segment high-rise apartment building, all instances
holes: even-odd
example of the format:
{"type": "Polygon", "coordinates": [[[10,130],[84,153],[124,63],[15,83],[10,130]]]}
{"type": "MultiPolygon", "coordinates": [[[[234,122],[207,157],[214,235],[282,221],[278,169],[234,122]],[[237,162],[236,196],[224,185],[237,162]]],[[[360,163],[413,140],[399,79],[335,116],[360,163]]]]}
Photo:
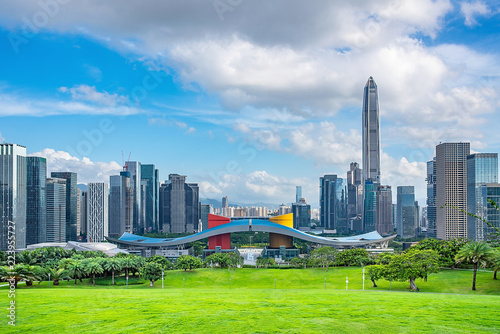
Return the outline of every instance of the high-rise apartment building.
{"type": "Polygon", "coordinates": [[[414,186],[397,186],[397,234],[402,238],[411,238],[416,236],[418,224],[416,211],[415,206],[415,197],[414,186]]]}
{"type": "Polygon", "coordinates": [[[362,117],[363,125],[362,138],[363,180],[371,180],[375,182],[380,182],[380,130],[378,92],[377,86],[372,76],[370,76],[364,88],[363,103],[363,110],[362,117]]]}
{"type": "Polygon", "coordinates": [[[222,208],[225,208],[229,207],[228,196],[226,196],[222,198],[222,208]]]}
{"type": "Polygon", "coordinates": [[[50,177],[55,178],[66,179],[66,233],[66,241],[77,241],[77,213],[78,215],[77,208],[78,195],[77,186],[77,174],[73,172],[52,172],[50,177]]]}
{"type": "Polygon", "coordinates": [[[28,245],[46,242],[46,209],[47,205],[46,190],[47,169],[46,158],[38,157],[27,157],[26,160],[27,180],[26,178],[27,186],[26,230],[26,244],[28,245]]]}
{"type": "Polygon", "coordinates": [[[326,229],[336,229],[338,234],[347,234],[349,229],[347,215],[347,190],[343,179],[334,174],[332,175],[326,175],[320,178],[320,196],[319,200],[320,204],[320,224],[326,229]]]}
{"type": "Polygon", "coordinates": [[[394,231],[393,219],[392,208],[392,191],[391,186],[384,186],[382,185],[377,187],[376,198],[377,207],[376,212],[377,216],[376,221],[376,231],[382,235],[392,234],[394,231]]]}
{"type": "Polygon", "coordinates": [[[66,204],[67,206],[67,184],[66,186],[67,179],[63,178],[48,178],[46,181],[47,208],[46,209],[47,216],[46,221],[46,242],[52,242],[63,243],[67,241],[66,236],[67,221],[66,217],[67,211],[66,204]]]}
{"type": "Polygon", "coordinates": [[[199,189],[198,184],[192,183],[186,183],[186,176],[175,174],[170,174],[169,179],[166,183],[161,185],[160,190],[160,221],[162,225],[163,232],[172,233],[191,233],[198,228],[199,214],[199,189]]]}
{"type": "Polygon", "coordinates": [[[144,216],[145,227],[146,231],[160,231],[159,222],[159,187],[160,183],[159,178],[159,173],[158,169],[156,169],[154,164],[141,164],[141,177],[144,182],[145,180],[144,192],[143,196],[144,200],[143,204],[144,216]]]}
{"type": "MultiPolygon", "coordinates": [[[[484,199],[483,189],[483,185],[498,183],[498,153],[477,153],[467,156],[467,212],[475,215],[484,219],[488,213],[488,206],[486,201],[488,196],[484,199]]],[[[467,215],[467,235],[469,239],[476,241],[481,241],[485,240],[485,228],[488,226],[482,220],[467,215]]]]}
{"type": "Polygon", "coordinates": [[[426,177],[427,185],[427,198],[426,202],[427,206],[427,236],[432,237],[436,237],[436,222],[437,218],[436,197],[436,158],[432,158],[434,159],[427,162],[427,179],[426,177]]]}
{"type": "Polygon", "coordinates": [[[88,191],[87,226],[87,242],[98,242],[105,241],[105,237],[109,236],[108,231],[109,222],[108,217],[108,183],[88,183],[88,191]]]}
{"type": "Polygon", "coordinates": [[[363,202],[362,171],[359,167],[359,164],[353,161],[350,165],[350,169],[347,173],[347,181],[348,203],[348,217],[355,217],[362,214],[363,208],[363,202]]]}
{"type": "Polygon", "coordinates": [[[134,192],[130,185],[131,173],[127,171],[123,171],[118,175],[110,176],[110,185],[109,208],[109,236],[113,238],[120,238],[125,232],[129,233],[133,233],[132,229],[133,223],[134,192]]]}
{"type": "Polygon", "coordinates": [[[8,241],[12,239],[12,231],[15,231],[15,244],[16,248],[26,248],[26,147],[15,144],[0,144],[0,250],[4,251],[8,251],[8,241]]]}
{"type": "Polygon", "coordinates": [[[454,143],[443,143],[436,146],[436,200],[437,218],[436,222],[437,234],[437,238],[444,239],[467,237],[467,216],[465,212],[467,209],[467,157],[470,153],[470,143],[466,142],[456,142],[454,143]]]}
{"type": "Polygon", "coordinates": [[[126,171],[130,172],[130,184],[133,191],[134,200],[133,207],[133,233],[137,233],[140,234],[144,233],[143,215],[142,204],[142,191],[141,183],[142,179],[141,172],[141,163],[136,161],[128,161],[126,164],[126,171]]]}

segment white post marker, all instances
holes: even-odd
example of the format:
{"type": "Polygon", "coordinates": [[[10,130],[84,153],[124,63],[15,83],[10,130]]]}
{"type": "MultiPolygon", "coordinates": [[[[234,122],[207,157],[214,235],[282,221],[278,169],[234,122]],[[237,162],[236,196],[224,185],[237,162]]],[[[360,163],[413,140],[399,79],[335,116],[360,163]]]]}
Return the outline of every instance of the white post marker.
{"type": "Polygon", "coordinates": [[[48,274],[49,280],[49,289],[50,287],[50,273],[48,274]]]}
{"type": "Polygon", "coordinates": [[[363,290],[365,290],[365,267],[363,267],[363,290]]]}
{"type": "Polygon", "coordinates": [[[229,279],[230,287],[231,289],[231,278],[229,279]]]}
{"type": "Polygon", "coordinates": [[[126,279],[126,288],[128,288],[128,282],[129,278],[127,274],[126,279]]]}
{"type": "Polygon", "coordinates": [[[183,278],[183,289],[185,286],[185,278],[183,278]]]}
{"type": "Polygon", "coordinates": [[[162,270],[162,289],[164,289],[164,270],[162,270]]]}
{"type": "Polygon", "coordinates": [[[275,281],[275,290],[276,288],[276,277],[274,281],[275,281]]]}
{"type": "Polygon", "coordinates": [[[346,277],[346,290],[348,290],[348,277],[346,277]]]}

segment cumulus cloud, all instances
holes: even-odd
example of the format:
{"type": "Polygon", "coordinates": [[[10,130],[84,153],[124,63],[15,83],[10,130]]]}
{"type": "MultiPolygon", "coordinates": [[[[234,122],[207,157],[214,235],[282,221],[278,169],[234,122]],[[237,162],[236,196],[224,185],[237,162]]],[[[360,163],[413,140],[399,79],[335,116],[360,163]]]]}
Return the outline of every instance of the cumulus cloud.
{"type": "Polygon", "coordinates": [[[117,175],[123,168],[115,161],[106,162],[92,161],[86,157],[80,159],[64,151],[57,151],[51,148],[47,148],[42,151],[30,154],[30,156],[46,157],[47,161],[48,176],[50,172],[63,171],[68,171],[77,173],[78,183],[101,182],[109,183],[109,175],[117,175]]]}
{"type": "Polygon", "coordinates": [[[464,1],[460,5],[461,11],[465,18],[465,25],[471,27],[477,25],[476,16],[484,16],[490,14],[491,12],[487,5],[481,1],[469,2],[464,1]]]}

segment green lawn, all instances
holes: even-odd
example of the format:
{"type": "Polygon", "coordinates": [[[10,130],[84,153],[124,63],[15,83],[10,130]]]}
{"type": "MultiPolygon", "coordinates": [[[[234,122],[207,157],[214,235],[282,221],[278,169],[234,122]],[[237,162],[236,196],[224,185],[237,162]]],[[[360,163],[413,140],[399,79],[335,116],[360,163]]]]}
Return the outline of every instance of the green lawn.
{"type": "MultiPolygon", "coordinates": [[[[389,283],[382,280],[378,282],[379,288],[371,288],[371,281],[366,281],[366,291],[362,291],[361,268],[335,268],[326,273],[319,269],[295,270],[271,270],[239,269],[235,271],[200,269],[193,272],[168,271],[163,291],[159,280],[152,289],[145,285],[115,286],[90,286],[87,279],[75,286],[70,282],[62,282],[60,286],[48,288],[47,281],[38,286],[18,288],[16,295],[17,323],[16,328],[8,327],[6,317],[1,317],[0,333],[37,333],[74,332],[93,333],[108,332],[207,333],[328,333],[359,332],[382,333],[421,332],[500,332],[500,281],[492,281],[492,273],[478,272],[478,291],[473,293],[470,289],[472,275],[471,271],[445,271],[430,276],[428,282],[416,282],[422,291],[456,293],[461,294],[406,293],[407,283],[393,282],[392,289],[397,291],[388,291],[389,283]],[[345,290],[345,276],[349,276],[349,291],[345,290]],[[276,290],[273,284],[276,277],[276,290]]],[[[4,286],[0,291],[1,308],[7,305],[7,290],[4,286]]]]}

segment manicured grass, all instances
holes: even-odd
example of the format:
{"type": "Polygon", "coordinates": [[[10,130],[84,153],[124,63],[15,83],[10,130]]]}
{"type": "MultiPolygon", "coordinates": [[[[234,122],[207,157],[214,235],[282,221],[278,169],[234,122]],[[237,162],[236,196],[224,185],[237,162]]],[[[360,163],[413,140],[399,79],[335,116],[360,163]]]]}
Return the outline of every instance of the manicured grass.
{"type": "MultiPolygon", "coordinates": [[[[152,289],[146,285],[114,286],[91,286],[87,279],[75,286],[72,281],[48,289],[47,282],[31,287],[19,287],[16,293],[17,327],[7,327],[7,317],[1,316],[0,333],[39,333],[72,332],[95,333],[107,332],[188,333],[335,333],[365,332],[376,333],[425,332],[500,332],[500,281],[492,281],[492,273],[478,272],[478,292],[470,291],[472,275],[471,271],[445,271],[430,276],[427,282],[416,282],[422,291],[459,293],[467,295],[450,294],[416,293],[388,291],[389,283],[382,280],[378,282],[380,288],[371,288],[371,282],[366,280],[366,291],[362,291],[361,268],[335,268],[325,272],[319,269],[295,270],[236,269],[236,271],[201,269],[192,272],[168,271],[163,291],[159,280],[152,289]],[[349,291],[345,290],[345,276],[349,276],[349,291]]],[[[7,287],[0,288],[0,301],[2,308],[7,305],[7,287]]],[[[392,282],[392,289],[405,291],[408,283],[392,282]]]]}

